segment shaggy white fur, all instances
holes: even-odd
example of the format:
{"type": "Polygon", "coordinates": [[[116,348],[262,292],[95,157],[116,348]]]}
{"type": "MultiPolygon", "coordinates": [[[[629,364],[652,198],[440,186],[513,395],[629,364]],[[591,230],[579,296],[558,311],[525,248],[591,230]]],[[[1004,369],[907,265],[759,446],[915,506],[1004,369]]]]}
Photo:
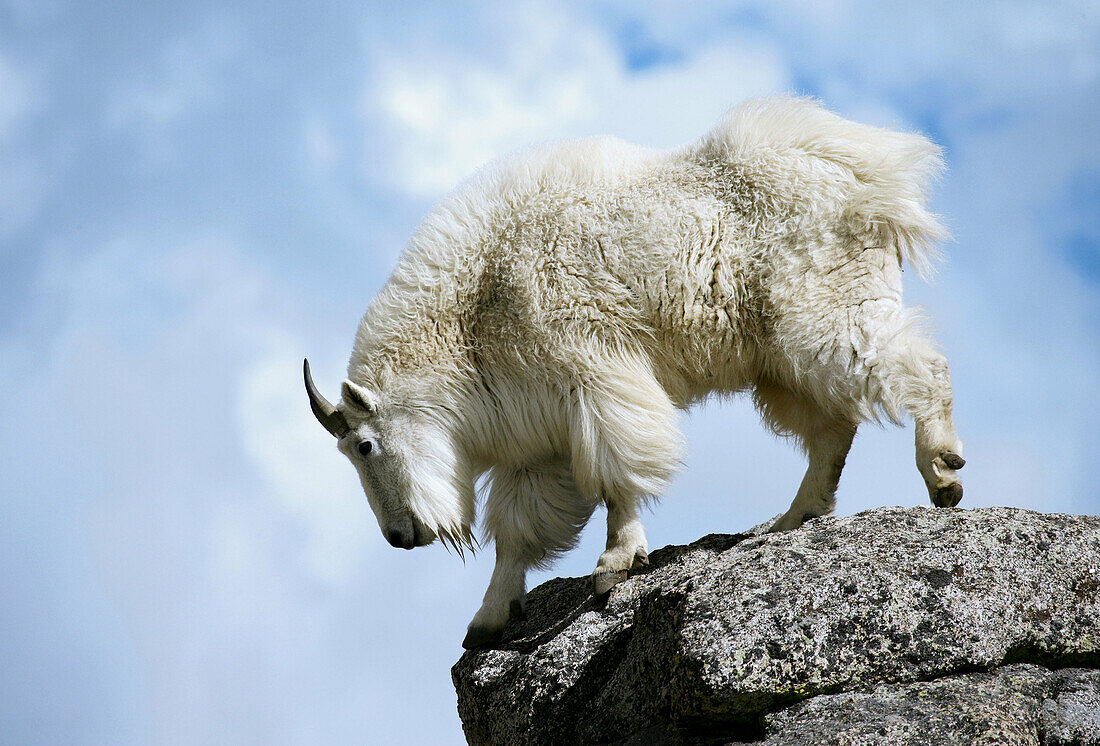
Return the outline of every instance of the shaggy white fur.
{"type": "Polygon", "coordinates": [[[483,533],[496,544],[497,568],[464,644],[470,648],[498,639],[510,613],[522,611],[525,571],[570,548],[598,502],[608,507],[608,540],[593,577],[597,592],[604,592],[647,558],[638,502],[661,493],[682,456],[675,412],[709,395],[749,390],[771,429],[799,440],[810,464],[793,504],[774,528],[784,531],[832,510],[841,468],[859,422],[884,415],[895,422],[904,411],[916,421],[916,461],[934,504],[955,505],[961,497],[961,447],[951,420],[951,390],[945,360],[919,331],[919,319],[901,300],[901,261],[926,276],[945,230],[925,208],[925,187],[942,166],[939,149],[923,137],[851,123],[804,99],[781,98],[741,103],[700,140],[671,151],[650,150],[605,137],[539,146],[490,166],[437,206],[413,236],[399,264],[359,325],[340,408],[352,430],[339,443],[356,467],[383,532],[411,528],[417,546],[440,538],[459,548],[472,543],[476,479],[488,472],[483,533]]]}

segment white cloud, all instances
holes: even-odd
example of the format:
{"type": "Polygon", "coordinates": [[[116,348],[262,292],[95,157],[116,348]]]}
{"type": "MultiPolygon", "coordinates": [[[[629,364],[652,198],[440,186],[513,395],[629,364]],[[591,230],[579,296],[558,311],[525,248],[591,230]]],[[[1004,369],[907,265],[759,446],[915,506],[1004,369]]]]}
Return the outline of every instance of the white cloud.
{"type": "Polygon", "coordinates": [[[625,75],[608,83],[594,108],[593,131],[613,133],[645,144],[660,147],[676,146],[700,136],[712,127],[727,108],[747,98],[787,93],[791,85],[790,73],[782,52],[771,42],[760,36],[731,34],[720,43],[703,48],[679,64],[660,66],[625,75]]]}
{"type": "Polygon", "coordinates": [[[382,129],[389,158],[386,174],[392,185],[415,195],[440,195],[491,159],[533,141],[591,134],[614,134],[655,145],[672,146],[702,134],[730,104],[750,96],[784,92],[791,83],[781,55],[763,36],[735,34],[676,65],[630,72],[615,42],[591,23],[557,5],[524,5],[499,16],[485,16],[484,36],[502,41],[493,54],[467,54],[458,59],[452,50],[426,49],[419,44],[385,46],[375,59],[376,70],[364,95],[363,112],[372,128],[382,129]]]}
{"type": "MultiPolygon", "coordinates": [[[[303,563],[319,581],[342,584],[360,566],[372,548],[377,548],[375,525],[375,521],[349,464],[336,450],[331,438],[322,430],[305,403],[300,371],[303,341],[283,334],[277,334],[265,342],[264,352],[245,368],[239,386],[239,420],[245,451],[270,485],[273,494],[279,503],[308,534],[303,551],[303,563]]],[[[339,369],[340,364],[333,360],[330,369],[339,369]]],[[[338,396],[334,387],[329,398],[338,396]]]]}
{"type": "Polygon", "coordinates": [[[377,118],[395,146],[391,175],[396,185],[415,194],[435,194],[456,184],[490,159],[532,140],[572,131],[589,111],[605,76],[619,74],[613,48],[589,27],[567,27],[559,9],[542,6],[536,15],[531,5],[513,8],[484,33],[504,40],[498,59],[453,58],[453,53],[427,54],[423,46],[389,46],[375,57],[376,81],[364,96],[364,115],[377,118]]]}
{"type": "MultiPolygon", "coordinates": [[[[207,474],[219,472],[218,462],[232,455],[242,461],[232,478],[247,474],[262,481],[248,490],[305,531],[301,560],[317,582],[339,582],[363,562],[365,538],[373,523],[352,471],[311,416],[301,382],[301,356],[307,345],[302,325],[291,320],[288,292],[248,261],[233,242],[214,233],[185,240],[130,236],[107,242],[104,249],[74,263],[70,257],[49,264],[38,292],[53,302],[61,325],[54,339],[65,357],[82,348],[81,356],[94,355],[105,377],[117,374],[117,366],[104,356],[109,349],[143,374],[124,376],[120,390],[93,373],[80,379],[87,398],[85,420],[117,474],[143,475],[150,482],[174,473],[182,488],[201,485],[207,474]],[[126,446],[109,436],[122,434],[134,423],[154,422],[161,411],[169,416],[157,438],[126,446]],[[143,248],[164,241],[175,243],[162,252],[145,252],[143,248]],[[90,395],[97,385],[118,395],[90,395]],[[184,464],[188,473],[175,473],[184,464]]],[[[141,499],[138,494],[121,491],[115,500],[141,499]]]]}

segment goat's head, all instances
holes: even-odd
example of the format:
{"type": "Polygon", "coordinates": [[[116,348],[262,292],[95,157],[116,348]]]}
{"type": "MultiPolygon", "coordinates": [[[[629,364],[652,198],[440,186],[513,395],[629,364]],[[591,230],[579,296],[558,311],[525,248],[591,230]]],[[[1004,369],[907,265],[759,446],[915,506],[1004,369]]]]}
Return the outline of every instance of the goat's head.
{"type": "Polygon", "coordinates": [[[474,507],[472,480],[447,427],[429,408],[390,400],[381,393],[349,380],[342,382],[340,405],[334,406],[319,393],[311,377],[308,361],[304,361],[304,380],[311,407],[318,420],[337,440],[338,449],[352,462],[382,532],[392,546],[407,549],[428,545],[438,538],[458,550],[472,546],[471,526],[474,507]]]}

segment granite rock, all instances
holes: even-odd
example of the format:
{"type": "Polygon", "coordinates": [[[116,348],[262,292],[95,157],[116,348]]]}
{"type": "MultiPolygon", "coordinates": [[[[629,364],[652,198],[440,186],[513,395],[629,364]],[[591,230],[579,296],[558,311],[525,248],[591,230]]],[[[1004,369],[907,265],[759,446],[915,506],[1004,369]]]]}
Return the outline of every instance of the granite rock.
{"type": "Polygon", "coordinates": [[[975,743],[1100,744],[1098,718],[1100,651],[1100,518],[997,508],[976,509],[887,508],[840,519],[820,518],[785,534],[710,535],[688,546],[669,546],[650,554],[651,565],[600,599],[592,598],[588,578],[555,579],[530,592],[526,619],[512,624],[495,648],[467,652],[452,670],[464,729],[471,744],[672,744],[762,742],[769,744],[975,743]]]}

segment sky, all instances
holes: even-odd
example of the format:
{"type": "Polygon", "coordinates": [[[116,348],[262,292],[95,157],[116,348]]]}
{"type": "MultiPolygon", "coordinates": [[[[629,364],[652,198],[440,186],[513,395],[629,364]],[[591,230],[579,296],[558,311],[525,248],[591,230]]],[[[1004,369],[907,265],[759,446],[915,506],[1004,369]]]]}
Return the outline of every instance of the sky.
{"type": "MultiPolygon", "coordinates": [[[[462,561],[439,546],[408,552],[391,549],[380,534],[353,470],[309,412],[299,373],[307,355],[320,388],[335,399],[358,321],[423,214],[464,177],[492,158],[536,141],[606,133],[651,146],[672,147],[704,133],[728,106],[748,97],[796,91],[861,122],[923,132],[944,147],[948,168],[932,199],[953,234],[933,283],[905,274],[907,301],[924,307],[952,369],[957,429],[966,444],[965,507],[1004,505],[1047,511],[1100,514],[1096,478],[1100,376],[1100,7],[1093,3],[886,3],[853,1],[404,3],[211,0],[181,3],[0,0],[0,558],[0,744],[462,744],[449,670],[491,572],[492,551],[462,561]]],[[[645,521],[652,548],[746,528],[787,509],[805,467],[794,447],[767,434],[746,401],[707,403],[682,419],[689,450],[683,472],[645,521]]],[[[863,426],[837,492],[841,516],[883,505],[927,505],[927,493],[913,463],[912,428],[863,426]]],[[[602,547],[602,516],[597,513],[575,551],[529,581],[590,572],[602,547]]]]}

